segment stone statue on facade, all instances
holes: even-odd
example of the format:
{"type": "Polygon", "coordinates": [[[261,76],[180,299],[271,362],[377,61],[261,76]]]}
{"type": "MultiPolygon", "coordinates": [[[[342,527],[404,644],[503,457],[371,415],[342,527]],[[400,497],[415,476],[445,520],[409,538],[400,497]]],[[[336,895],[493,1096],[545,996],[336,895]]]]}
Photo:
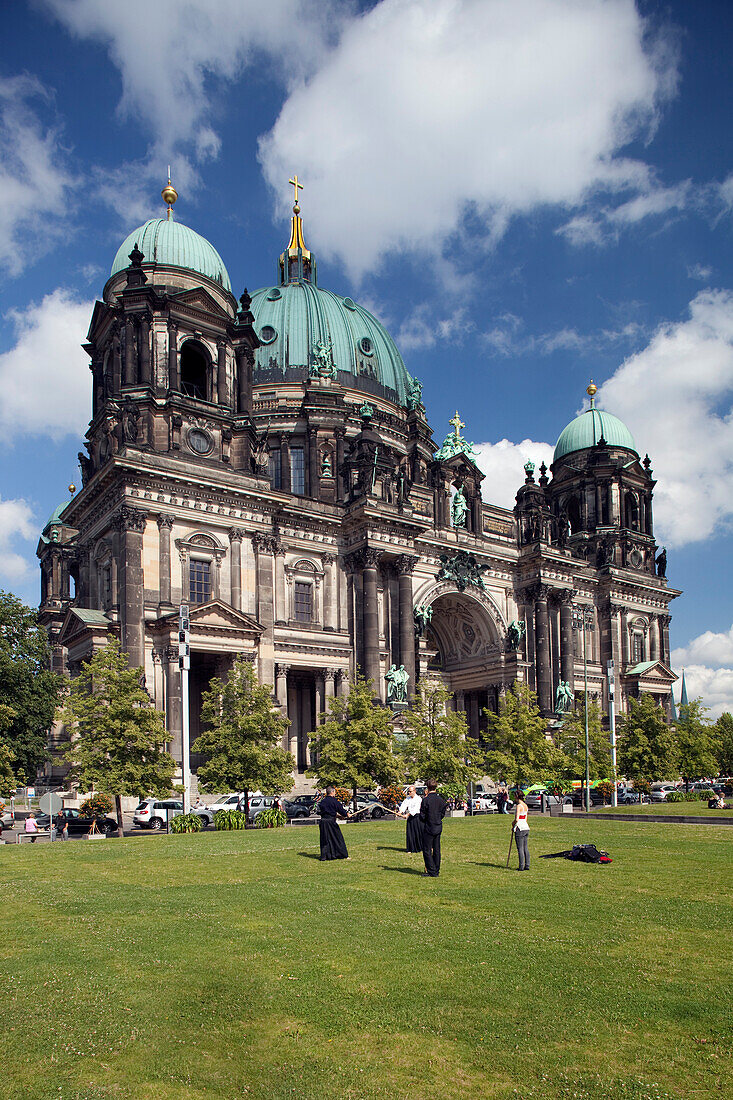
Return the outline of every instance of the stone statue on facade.
{"type": "Polygon", "coordinates": [[[556,691],[555,710],[556,714],[569,712],[573,709],[574,697],[569,682],[560,680],[556,691]]]}
{"type": "Polygon", "coordinates": [[[324,341],[316,341],[313,345],[311,350],[312,360],[311,368],[309,373],[311,377],[332,378],[336,378],[337,372],[333,361],[332,350],[333,346],[332,342],[328,343],[324,341]]]}
{"type": "Polygon", "coordinates": [[[515,652],[519,649],[526,632],[526,625],[524,620],[514,620],[509,625],[507,633],[507,638],[510,650],[515,652]]]}
{"type": "Polygon", "coordinates": [[[407,702],[407,684],[409,679],[409,675],[403,665],[398,668],[393,663],[389,670],[385,675],[385,680],[387,683],[387,701],[388,705],[407,702]]]}
{"type": "Polygon", "coordinates": [[[451,512],[452,522],[454,527],[466,527],[467,502],[462,488],[459,488],[454,495],[451,505],[451,512]]]}
{"type": "Polygon", "coordinates": [[[418,379],[414,378],[409,383],[407,394],[407,407],[409,411],[419,408],[422,404],[422,384],[418,379]]]}
{"type": "Polygon", "coordinates": [[[666,547],[663,547],[660,553],[656,558],[657,574],[660,577],[666,577],[667,557],[666,547]]]}
{"type": "Polygon", "coordinates": [[[420,607],[414,607],[413,614],[416,632],[419,637],[423,636],[432,619],[432,606],[428,605],[420,607]]]}
{"type": "Polygon", "coordinates": [[[485,590],[485,583],[482,575],[489,567],[479,563],[475,556],[464,551],[459,551],[451,555],[444,553],[439,556],[441,564],[439,579],[454,582],[459,591],[464,591],[469,584],[485,590]]]}

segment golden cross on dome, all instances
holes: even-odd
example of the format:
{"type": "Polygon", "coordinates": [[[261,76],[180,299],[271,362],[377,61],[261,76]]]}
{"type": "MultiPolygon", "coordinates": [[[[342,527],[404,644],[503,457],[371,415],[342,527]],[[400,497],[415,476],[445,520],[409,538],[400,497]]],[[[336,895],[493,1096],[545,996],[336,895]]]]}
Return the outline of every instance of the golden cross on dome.
{"type": "Polygon", "coordinates": [[[289,183],[294,186],[295,196],[295,204],[298,205],[298,192],[300,189],[304,189],[302,184],[299,180],[297,174],[293,178],[289,180],[289,183]]]}
{"type": "Polygon", "coordinates": [[[465,427],[465,423],[461,421],[457,409],[456,412],[455,417],[449,420],[449,423],[453,425],[457,439],[460,435],[460,430],[465,427]]]}

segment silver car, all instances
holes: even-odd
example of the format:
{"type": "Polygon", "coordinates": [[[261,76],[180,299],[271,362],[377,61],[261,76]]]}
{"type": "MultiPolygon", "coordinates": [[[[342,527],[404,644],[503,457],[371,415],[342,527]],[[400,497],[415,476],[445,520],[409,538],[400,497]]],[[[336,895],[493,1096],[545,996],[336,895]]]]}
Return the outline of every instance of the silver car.
{"type": "Polygon", "coordinates": [[[144,800],[135,809],[133,818],[134,824],[143,827],[148,827],[155,831],[161,831],[167,823],[175,817],[183,813],[183,801],[170,799],[162,800],[151,797],[144,800]]]}
{"type": "Polygon", "coordinates": [[[665,802],[668,794],[677,790],[677,784],[669,782],[655,783],[650,788],[650,797],[652,802],[665,802]]]}

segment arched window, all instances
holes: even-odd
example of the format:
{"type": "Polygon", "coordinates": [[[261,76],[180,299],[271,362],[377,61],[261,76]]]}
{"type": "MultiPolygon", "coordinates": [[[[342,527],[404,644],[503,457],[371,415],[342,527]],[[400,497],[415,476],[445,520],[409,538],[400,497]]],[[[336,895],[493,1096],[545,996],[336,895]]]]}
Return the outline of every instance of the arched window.
{"type": "Polygon", "coordinates": [[[579,502],[577,497],[573,496],[567,501],[567,516],[571,534],[575,534],[581,530],[581,518],[579,502]]]}
{"type": "Polygon", "coordinates": [[[196,341],[190,340],[182,345],[180,356],[180,368],[181,390],[184,395],[199,400],[208,400],[209,357],[204,347],[196,341]]]}
{"type": "Polygon", "coordinates": [[[625,526],[629,529],[634,530],[638,530],[639,526],[639,510],[636,495],[630,491],[625,495],[625,526]]]}

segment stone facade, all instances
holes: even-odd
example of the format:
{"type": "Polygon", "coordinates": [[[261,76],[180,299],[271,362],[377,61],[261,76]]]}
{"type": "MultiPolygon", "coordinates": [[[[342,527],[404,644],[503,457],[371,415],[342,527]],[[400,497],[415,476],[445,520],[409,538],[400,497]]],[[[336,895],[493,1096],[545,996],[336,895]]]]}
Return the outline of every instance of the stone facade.
{"type": "Polygon", "coordinates": [[[181,753],[181,700],[177,653],[178,605],[191,606],[191,739],[198,734],[201,696],[212,676],[225,674],[236,653],[246,653],[290,720],[287,742],[301,773],[309,764],[309,736],[328,702],[360,667],[385,700],[385,672],[403,664],[411,694],[420,678],[439,678],[451,689],[476,738],[486,729],[486,715],[514,679],[529,682],[550,720],[561,679],[578,692],[583,688],[583,635],[576,625],[578,609],[590,612],[586,657],[590,692],[608,705],[607,661],[615,660],[617,707],[642,689],[670,704],[668,603],[679,593],[668,587],[653,535],[651,468],[634,453],[600,443],[562,458],[536,480],[529,466],[513,512],[482,501],[481,475],[457,426],[439,452],[413,381],[412,399],[401,405],[394,392],[368,377],[368,405],[362,378],[334,370],[294,370],[269,360],[266,381],[252,370],[260,340],[246,290],[239,302],[217,282],[193,271],[158,264],[152,275],[136,249],[127,269],[112,276],[95,307],[87,340],[94,400],[79,493],[48,522],[38,547],[42,574],[41,617],[51,637],[56,667],[73,674],[111,632],[119,637],[158,708],[165,711],[173,755],[181,753]],[[458,490],[466,503],[461,512],[454,503],[458,490]]]}

